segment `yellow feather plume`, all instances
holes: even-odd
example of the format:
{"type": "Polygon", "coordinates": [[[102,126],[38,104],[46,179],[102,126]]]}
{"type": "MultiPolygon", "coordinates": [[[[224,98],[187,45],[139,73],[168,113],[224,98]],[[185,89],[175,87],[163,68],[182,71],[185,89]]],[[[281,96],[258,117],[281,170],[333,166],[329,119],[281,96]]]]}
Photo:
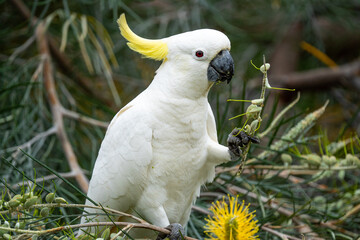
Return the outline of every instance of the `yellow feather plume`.
{"type": "Polygon", "coordinates": [[[120,18],[117,20],[122,36],[128,41],[127,46],[128,44],[129,48],[145,56],[145,57],[157,60],[165,60],[168,52],[168,48],[167,45],[164,41],[160,40],[152,40],[143,38],[135,34],[129,27],[126,20],[125,15],[126,14],[121,14],[120,18]]]}

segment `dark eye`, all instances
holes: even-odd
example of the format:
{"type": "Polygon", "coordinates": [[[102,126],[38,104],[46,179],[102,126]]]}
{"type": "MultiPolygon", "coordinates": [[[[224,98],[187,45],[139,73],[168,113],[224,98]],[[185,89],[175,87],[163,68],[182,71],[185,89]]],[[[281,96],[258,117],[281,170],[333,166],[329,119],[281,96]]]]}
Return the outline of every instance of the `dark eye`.
{"type": "Polygon", "coordinates": [[[202,58],[204,56],[204,52],[200,50],[199,50],[195,52],[195,56],[199,58],[202,58]]]}

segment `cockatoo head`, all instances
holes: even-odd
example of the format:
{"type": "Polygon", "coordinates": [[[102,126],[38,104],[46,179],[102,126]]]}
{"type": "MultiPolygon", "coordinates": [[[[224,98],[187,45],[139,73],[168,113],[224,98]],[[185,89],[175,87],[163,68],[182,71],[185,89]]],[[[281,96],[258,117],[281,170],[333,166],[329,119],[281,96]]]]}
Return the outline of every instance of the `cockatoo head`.
{"type": "Polygon", "coordinates": [[[174,63],[172,65],[182,72],[186,72],[193,75],[199,75],[197,77],[206,79],[211,82],[225,82],[229,83],[234,73],[234,63],[230,53],[230,42],[226,35],[217,30],[207,29],[202,29],[183,33],[157,40],[151,40],[140,37],[131,31],[126,21],[124,13],[118,20],[121,33],[128,42],[128,46],[133,50],[148,58],[174,63]]]}

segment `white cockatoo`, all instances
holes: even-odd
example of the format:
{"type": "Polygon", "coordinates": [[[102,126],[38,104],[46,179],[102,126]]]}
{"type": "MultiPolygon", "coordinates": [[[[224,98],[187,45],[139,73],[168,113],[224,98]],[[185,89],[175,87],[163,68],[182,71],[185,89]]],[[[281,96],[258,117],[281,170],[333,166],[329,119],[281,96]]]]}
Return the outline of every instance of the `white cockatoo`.
{"type": "MultiPolygon", "coordinates": [[[[121,33],[127,41],[130,48],[148,58],[162,61],[151,84],[140,94],[119,111],[112,120],[108,128],[97,157],[89,187],[88,197],[106,207],[139,216],[152,224],[162,227],[175,223],[186,225],[190,215],[192,205],[198,195],[203,184],[214,179],[216,165],[239,158],[241,139],[230,135],[234,140],[226,147],[218,143],[215,119],[207,98],[210,88],[217,82],[230,81],[233,75],[234,65],[230,52],[230,42],[227,36],[217,30],[203,29],[183,33],[157,40],[151,40],[140,37],[131,31],[123,13],[118,20],[121,33]]],[[[82,217],[82,223],[88,221],[110,221],[103,211],[86,208],[85,212],[93,214],[82,217]]],[[[155,232],[132,229],[128,234],[135,238],[154,238],[155,232]]],[[[113,221],[130,221],[122,217],[113,221]]],[[[93,204],[87,200],[86,204],[93,204]]]]}

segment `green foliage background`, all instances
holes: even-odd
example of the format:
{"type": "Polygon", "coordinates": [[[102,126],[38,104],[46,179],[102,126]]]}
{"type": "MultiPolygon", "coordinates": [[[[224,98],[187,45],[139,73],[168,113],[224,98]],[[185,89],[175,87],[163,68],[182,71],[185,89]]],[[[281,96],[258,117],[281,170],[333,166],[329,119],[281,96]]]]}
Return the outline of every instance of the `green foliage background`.
{"type": "MultiPolygon", "coordinates": [[[[230,85],[217,85],[211,91],[209,99],[217,119],[219,139],[225,145],[228,133],[235,127],[242,127],[245,120],[240,118],[231,121],[227,119],[246,111],[247,103],[228,103],[227,98],[250,99],[259,98],[260,92],[261,74],[249,64],[251,60],[260,67],[263,54],[270,63],[289,29],[296,23],[301,23],[300,40],[308,42],[329,56],[340,66],[346,64],[359,61],[360,21],[360,3],[354,0],[346,1],[283,1],[279,0],[265,1],[209,1],[203,0],[175,1],[165,0],[143,1],[92,0],[68,1],[23,1],[24,5],[30,10],[30,18],[25,18],[16,6],[17,1],[1,0],[0,5],[2,26],[0,30],[0,159],[1,191],[5,200],[11,195],[22,191],[20,186],[27,179],[38,179],[39,185],[43,187],[42,194],[56,190],[57,195],[72,203],[84,203],[84,197],[59,178],[43,181],[42,177],[50,175],[49,171],[21,152],[19,148],[61,174],[70,171],[61,143],[53,128],[53,118],[43,83],[42,60],[36,41],[35,28],[39,20],[46,22],[48,36],[69,61],[72,69],[64,68],[53,55],[52,60],[57,93],[64,108],[104,122],[109,122],[119,109],[147,87],[160,63],[145,59],[128,49],[115,21],[124,12],[131,28],[139,35],[148,38],[160,38],[199,28],[214,28],[222,31],[230,38],[232,45],[231,52],[235,62],[235,75],[230,85]],[[35,21],[34,27],[30,22],[35,21]]],[[[360,206],[359,169],[352,164],[350,170],[328,171],[316,171],[315,167],[304,164],[301,156],[311,153],[325,155],[329,143],[351,138],[347,146],[333,154],[339,162],[346,157],[346,153],[359,157],[359,97],[359,73],[339,79],[336,84],[326,85],[316,89],[302,89],[301,100],[262,141],[259,146],[252,146],[249,156],[253,170],[249,168],[240,177],[229,171],[217,175],[218,181],[207,185],[196,205],[205,210],[225,193],[237,194],[229,188],[229,184],[239,187],[245,191],[240,195],[256,212],[260,225],[300,238],[302,233],[296,221],[302,220],[318,237],[326,239],[356,239],[360,233],[360,218],[358,210],[339,223],[333,222],[360,206]],[[316,126],[310,125],[291,148],[278,153],[268,159],[255,159],[258,155],[309,113],[322,106],[328,98],[330,103],[325,114],[316,126]],[[293,165],[304,167],[302,174],[282,177],[283,170],[257,168],[256,165],[285,166],[279,155],[283,152],[290,153],[294,159],[293,165]],[[294,211],[291,215],[282,214],[279,207],[294,211]],[[278,207],[271,206],[270,201],[276,201],[278,207]],[[327,222],[335,223],[331,227],[327,226],[327,222]],[[250,197],[249,193],[255,194],[257,198],[250,197]],[[269,201],[260,201],[265,196],[269,201]],[[317,174],[308,174],[306,170],[317,174]]],[[[64,117],[65,130],[79,162],[89,178],[102,140],[106,131],[104,127],[89,124],[70,117],[64,117]]],[[[295,93],[282,94],[278,91],[271,91],[263,116],[262,131],[267,127],[282,108],[288,104],[288,99],[295,98],[295,93]]],[[[314,56],[302,50],[298,44],[289,50],[299,53],[294,72],[328,67],[314,56]]],[[[60,213],[54,215],[46,227],[76,222],[81,211],[62,208],[60,213]]],[[[205,213],[194,210],[188,228],[188,235],[198,238],[204,238],[203,229],[205,213]]],[[[260,239],[280,239],[277,235],[263,229],[259,233],[260,239]]],[[[233,167],[239,162],[228,164],[224,167],[233,167]]],[[[288,66],[271,66],[279,69],[288,66]]],[[[74,179],[68,178],[73,184],[77,184],[74,179]]]]}

